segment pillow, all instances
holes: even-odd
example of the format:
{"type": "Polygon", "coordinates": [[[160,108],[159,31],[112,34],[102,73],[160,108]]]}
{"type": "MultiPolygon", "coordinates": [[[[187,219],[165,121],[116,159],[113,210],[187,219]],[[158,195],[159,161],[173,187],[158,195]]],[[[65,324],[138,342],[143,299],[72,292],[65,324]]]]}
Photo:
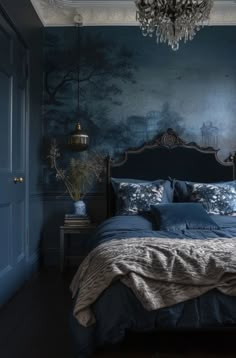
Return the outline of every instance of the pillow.
{"type": "Polygon", "coordinates": [[[150,205],[153,204],[161,203],[163,199],[164,191],[164,186],[155,184],[149,183],[142,185],[142,183],[120,183],[118,193],[118,200],[119,206],[117,209],[117,215],[134,215],[145,212],[150,211],[150,205]]]}
{"type": "Polygon", "coordinates": [[[192,183],[190,182],[183,181],[181,180],[177,180],[173,179],[174,195],[174,201],[177,202],[186,202],[190,201],[190,198],[191,192],[189,192],[189,188],[187,185],[188,183],[192,183]]]}
{"type": "Polygon", "coordinates": [[[231,215],[236,216],[236,190],[233,186],[224,184],[225,185],[211,184],[205,184],[195,183],[193,184],[187,184],[191,193],[190,201],[200,202],[209,214],[224,215],[231,215]]]}
{"type": "Polygon", "coordinates": [[[151,210],[155,218],[155,220],[160,230],[173,231],[184,230],[188,229],[211,230],[219,229],[219,227],[207,213],[204,209],[201,204],[195,203],[174,203],[170,204],[151,205],[151,210]]]}
{"type": "Polygon", "coordinates": [[[177,202],[187,202],[191,201],[191,196],[192,190],[191,185],[195,184],[210,185],[216,185],[221,187],[230,186],[235,188],[236,190],[236,181],[217,182],[215,183],[200,183],[187,181],[172,179],[172,184],[174,191],[174,201],[177,202]]]}
{"type": "Polygon", "coordinates": [[[122,183],[131,183],[144,185],[151,184],[155,184],[159,186],[160,184],[164,186],[164,189],[163,202],[168,203],[169,203],[173,202],[174,188],[173,190],[172,184],[170,180],[159,179],[152,181],[147,181],[138,179],[126,178],[116,178],[112,177],[111,179],[111,183],[115,194],[117,196],[119,189],[119,185],[122,183]]]}

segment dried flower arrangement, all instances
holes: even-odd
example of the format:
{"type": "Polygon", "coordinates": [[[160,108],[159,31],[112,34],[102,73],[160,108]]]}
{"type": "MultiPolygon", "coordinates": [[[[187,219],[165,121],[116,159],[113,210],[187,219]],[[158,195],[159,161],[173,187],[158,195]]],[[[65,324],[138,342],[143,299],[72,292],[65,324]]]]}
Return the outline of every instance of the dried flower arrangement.
{"type": "Polygon", "coordinates": [[[85,195],[91,188],[95,180],[101,181],[101,175],[104,169],[104,157],[96,153],[91,152],[86,159],[71,158],[69,165],[67,169],[63,169],[58,166],[58,160],[61,156],[59,149],[55,141],[54,143],[51,144],[50,152],[48,157],[50,161],[52,167],[56,172],[56,178],[64,183],[65,186],[68,193],[74,202],[75,201],[82,200],[85,195]]]}

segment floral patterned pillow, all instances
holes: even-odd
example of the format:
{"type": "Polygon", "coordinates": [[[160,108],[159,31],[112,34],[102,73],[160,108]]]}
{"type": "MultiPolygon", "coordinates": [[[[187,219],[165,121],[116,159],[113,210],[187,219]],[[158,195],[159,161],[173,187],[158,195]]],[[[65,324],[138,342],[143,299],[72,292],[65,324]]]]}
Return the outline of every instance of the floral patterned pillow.
{"type": "Polygon", "coordinates": [[[206,184],[195,183],[193,184],[186,184],[190,187],[191,191],[190,201],[195,201],[201,203],[205,209],[209,214],[225,215],[229,215],[236,216],[236,189],[232,186],[228,185],[220,186],[222,185],[206,184]]]}
{"type": "Polygon", "coordinates": [[[118,206],[117,215],[135,215],[139,213],[150,211],[150,205],[155,204],[161,203],[163,199],[164,191],[164,185],[158,185],[150,184],[144,185],[133,183],[120,183],[118,193],[118,206]]]}

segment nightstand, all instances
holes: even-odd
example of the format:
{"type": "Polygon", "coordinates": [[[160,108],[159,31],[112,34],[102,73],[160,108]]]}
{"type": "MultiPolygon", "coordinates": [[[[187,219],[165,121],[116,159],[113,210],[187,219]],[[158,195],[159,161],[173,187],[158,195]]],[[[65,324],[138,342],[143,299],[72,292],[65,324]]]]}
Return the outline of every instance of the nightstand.
{"type": "MultiPolygon", "coordinates": [[[[79,227],[74,226],[69,226],[63,225],[65,226],[60,226],[60,271],[63,272],[65,267],[65,263],[66,259],[72,257],[76,257],[73,255],[74,256],[70,255],[66,252],[67,245],[67,241],[70,235],[78,235],[78,240],[80,240],[80,237],[87,235],[89,241],[89,236],[91,236],[96,228],[96,225],[90,223],[85,226],[79,227]]],[[[82,257],[80,256],[79,256],[77,257],[82,257]]]]}

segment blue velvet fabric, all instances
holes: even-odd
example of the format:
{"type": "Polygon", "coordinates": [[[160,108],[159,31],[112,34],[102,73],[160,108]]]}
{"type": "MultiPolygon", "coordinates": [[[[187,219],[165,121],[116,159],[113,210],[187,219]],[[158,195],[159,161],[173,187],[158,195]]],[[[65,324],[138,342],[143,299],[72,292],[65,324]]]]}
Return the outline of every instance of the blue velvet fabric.
{"type": "Polygon", "coordinates": [[[232,227],[230,228],[234,228],[236,225],[236,217],[234,216],[216,215],[210,215],[211,219],[212,217],[215,223],[216,222],[218,226],[222,229],[227,228],[225,229],[232,227]]]}
{"type": "MultiPolygon", "coordinates": [[[[227,296],[216,290],[212,290],[201,296],[169,307],[150,312],[146,311],[130,289],[117,280],[107,289],[106,289],[93,306],[93,311],[96,318],[96,324],[86,328],[80,325],[76,319],[71,315],[71,327],[74,340],[76,353],[74,357],[79,358],[91,357],[95,349],[106,344],[111,344],[120,342],[124,337],[127,330],[138,331],[151,331],[157,329],[194,329],[216,327],[236,327],[236,297],[227,296]]],[[[164,240],[168,237],[174,239],[176,238],[211,239],[215,238],[236,237],[236,217],[224,218],[214,215],[214,219],[221,228],[214,230],[197,230],[161,231],[153,230],[153,224],[150,218],[146,218],[141,216],[118,216],[108,219],[99,226],[97,231],[91,240],[90,245],[91,250],[98,245],[103,242],[115,239],[128,239],[134,237],[158,237],[164,240]]]]}
{"type": "Polygon", "coordinates": [[[201,240],[220,238],[224,239],[226,237],[232,238],[236,237],[236,217],[227,217],[215,215],[210,215],[219,227],[219,229],[211,230],[191,230],[187,229],[175,231],[168,231],[158,230],[155,223],[150,215],[145,216],[141,215],[134,216],[115,216],[108,219],[99,225],[95,233],[89,242],[89,250],[91,250],[101,243],[115,239],[117,240],[122,239],[127,239],[135,237],[148,237],[169,238],[173,239],[177,238],[182,239],[203,239],[201,240]]]}
{"type": "Polygon", "coordinates": [[[173,182],[174,190],[174,201],[177,202],[189,202],[190,200],[191,193],[186,181],[179,180],[175,180],[174,178],[173,182]]]}
{"type": "Polygon", "coordinates": [[[160,230],[175,231],[188,229],[215,230],[220,228],[207,213],[204,209],[201,204],[195,203],[170,203],[172,204],[167,204],[151,205],[151,211],[156,219],[157,225],[160,230]]]}

